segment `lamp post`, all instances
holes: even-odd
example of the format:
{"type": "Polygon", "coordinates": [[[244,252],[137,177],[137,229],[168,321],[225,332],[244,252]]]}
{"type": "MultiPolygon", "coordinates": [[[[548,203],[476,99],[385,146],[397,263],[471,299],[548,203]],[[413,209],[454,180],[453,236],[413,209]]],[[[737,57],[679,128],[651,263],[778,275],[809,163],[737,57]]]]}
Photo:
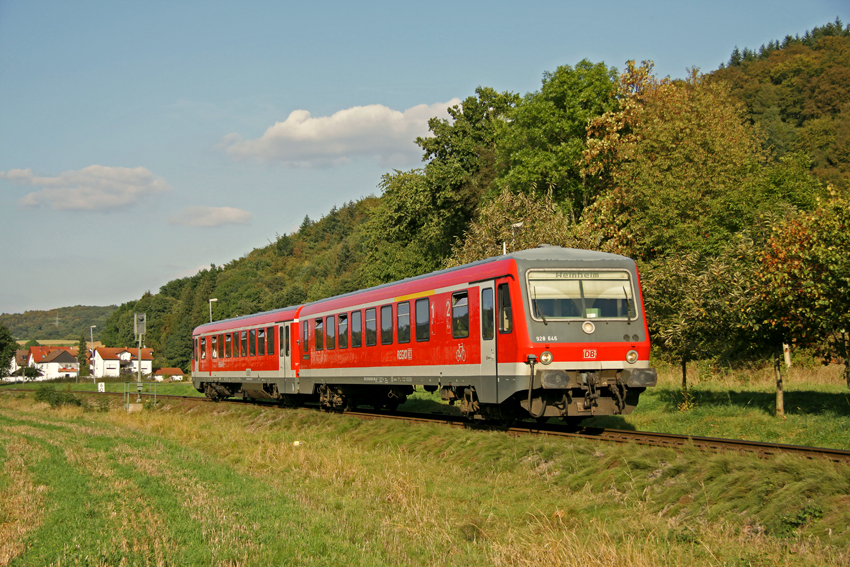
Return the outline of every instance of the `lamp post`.
{"type": "Polygon", "coordinates": [[[209,300],[209,308],[210,324],[212,321],[212,304],[213,302],[217,302],[217,298],[212,298],[210,299],[209,300]]]}
{"type": "MultiPolygon", "coordinates": [[[[93,362],[94,358],[94,347],[95,349],[93,338],[93,330],[96,326],[97,325],[92,325],[91,327],[90,325],[91,342],[92,346],[91,347],[91,354],[92,352],[91,359],[93,362]]],[[[92,374],[93,383],[95,382],[96,378],[93,371],[92,374]]],[[[88,360],[87,363],[88,365],[88,360]]]]}

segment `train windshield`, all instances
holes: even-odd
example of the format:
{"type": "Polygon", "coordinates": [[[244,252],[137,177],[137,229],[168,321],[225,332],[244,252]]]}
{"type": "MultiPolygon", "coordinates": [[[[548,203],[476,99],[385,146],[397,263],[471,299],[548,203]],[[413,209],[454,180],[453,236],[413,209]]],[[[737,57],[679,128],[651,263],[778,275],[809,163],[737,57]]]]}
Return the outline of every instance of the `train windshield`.
{"type": "Polygon", "coordinates": [[[538,321],[561,320],[604,319],[636,319],[636,312],[632,282],[629,272],[620,270],[601,270],[597,271],[577,270],[529,270],[526,274],[530,305],[533,318],[538,321]]]}

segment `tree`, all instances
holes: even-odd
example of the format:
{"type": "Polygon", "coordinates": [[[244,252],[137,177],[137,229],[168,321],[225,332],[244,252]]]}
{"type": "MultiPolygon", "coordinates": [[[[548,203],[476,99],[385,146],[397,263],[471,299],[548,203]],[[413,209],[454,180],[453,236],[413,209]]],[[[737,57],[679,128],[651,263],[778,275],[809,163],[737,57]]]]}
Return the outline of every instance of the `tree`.
{"type": "Polygon", "coordinates": [[[0,377],[4,377],[8,375],[18,345],[8,328],[4,325],[0,324],[0,377]]]}
{"type": "Polygon", "coordinates": [[[613,95],[616,89],[616,70],[601,63],[595,64],[583,59],[574,67],[566,65],[558,67],[553,73],[545,72],[540,91],[527,94],[506,116],[506,120],[497,122],[496,154],[499,171],[496,187],[502,191],[507,190],[541,195],[551,191],[555,199],[574,219],[579,217],[583,209],[593,201],[599,189],[593,178],[583,178],[580,173],[580,161],[585,148],[586,128],[589,120],[615,108],[618,104],[613,95]]]}
{"type": "Polygon", "coordinates": [[[801,212],[777,223],[760,259],[761,267],[760,290],[763,301],[775,303],[776,307],[763,321],[766,326],[785,330],[795,345],[810,348],[827,363],[837,360],[845,365],[844,377],[850,388],[850,261],[847,254],[850,249],[850,198],[832,189],[828,198],[820,202],[820,207],[810,212],[801,212]]]}
{"type": "Polygon", "coordinates": [[[85,335],[83,332],[80,336],[77,349],[78,349],[77,359],[79,366],[79,377],[86,377],[90,375],[89,363],[87,354],[88,348],[85,335]]]}
{"type": "Polygon", "coordinates": [[[24,344],[24,348],[30,349],[28,348],[36,346],[41,346],[39,342],[35,339],[34,338],[29,340],[24,344]]]}

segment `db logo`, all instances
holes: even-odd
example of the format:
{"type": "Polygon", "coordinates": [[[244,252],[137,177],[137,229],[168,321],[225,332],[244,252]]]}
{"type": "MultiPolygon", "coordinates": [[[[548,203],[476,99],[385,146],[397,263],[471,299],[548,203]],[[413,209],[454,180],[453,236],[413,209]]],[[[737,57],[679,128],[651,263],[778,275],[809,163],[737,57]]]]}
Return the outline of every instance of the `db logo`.
{"type": "Polygon", "coordinates": [[[586,359],[596,359],[597,355],[597,351],[594,349],[584,349],[583,352],[583,358],[586,359]]]}

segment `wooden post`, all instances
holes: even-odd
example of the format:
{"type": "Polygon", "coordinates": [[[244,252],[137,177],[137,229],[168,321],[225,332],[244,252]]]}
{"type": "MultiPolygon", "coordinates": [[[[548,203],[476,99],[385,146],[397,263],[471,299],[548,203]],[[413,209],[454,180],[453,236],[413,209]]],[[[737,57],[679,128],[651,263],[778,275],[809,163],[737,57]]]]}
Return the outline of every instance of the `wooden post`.
{"type": "Polygon", "coordinates": [[[784,417],[785,414],[784,409],[784,399],[783,382],[781,368],[781,363],[783,357],[781,348],[774,358],[774,366],[776,382],[776,415],[784,417]]]}
{"type": "Polygon", "coordinates": [[[681,361],[682,375],[682,389],[687,391],[687,359],[683,357],[681,361]]]}

